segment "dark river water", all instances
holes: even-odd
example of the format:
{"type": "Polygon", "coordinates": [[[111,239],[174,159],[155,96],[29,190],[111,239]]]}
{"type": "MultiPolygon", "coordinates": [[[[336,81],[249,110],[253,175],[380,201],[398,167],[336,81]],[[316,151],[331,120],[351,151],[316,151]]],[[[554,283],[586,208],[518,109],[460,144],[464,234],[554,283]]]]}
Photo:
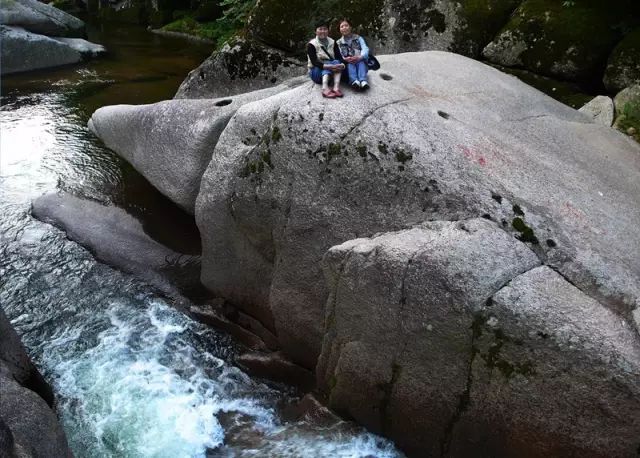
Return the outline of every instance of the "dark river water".
{"type": "Polygon", "coordinates": [[[111,205],[118,205],[141,220],[151,236],[184,252],[198,252],[198,236],[192,220],[167,202],[142,177],[103,146],[85,127],[92,112],[102,105],[150,103],[171,97],[185,75],[210,53],[209,45],[158,36],[136,27],[107,25],[90,28],[90,40],[106,45],[109,56],[82,65],[2,78],[0,121],[0,302],[33,358],[56,392],[59,414],[76,457],[197,457],[201,456],[302,457],[388,457],[401,456],[390,443],[347,422],[322,423],[308,419],[289,419],[280,412],[296,400],[294,391],[250,378],[232,363],[239,347],[225,334],[191,320],[172,308],[170,301],[139,280],[100,263],[60,231],[30,217],[30,200],[58,189],[111,205]]]}

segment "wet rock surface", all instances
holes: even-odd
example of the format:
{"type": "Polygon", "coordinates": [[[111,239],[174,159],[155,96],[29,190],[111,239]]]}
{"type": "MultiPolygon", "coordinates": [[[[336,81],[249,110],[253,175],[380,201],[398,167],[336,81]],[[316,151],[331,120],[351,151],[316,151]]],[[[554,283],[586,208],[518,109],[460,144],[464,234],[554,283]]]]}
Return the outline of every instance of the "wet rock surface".
{"type": "Polygon", "coordinates": [[[24,456],[45,457],[53,456],[72,457],[64,433],[52,409],[54,400],[52,390],[30,360],[18,336],[0,307],[0,455],[10,457],[20,457],[24,456]]]}

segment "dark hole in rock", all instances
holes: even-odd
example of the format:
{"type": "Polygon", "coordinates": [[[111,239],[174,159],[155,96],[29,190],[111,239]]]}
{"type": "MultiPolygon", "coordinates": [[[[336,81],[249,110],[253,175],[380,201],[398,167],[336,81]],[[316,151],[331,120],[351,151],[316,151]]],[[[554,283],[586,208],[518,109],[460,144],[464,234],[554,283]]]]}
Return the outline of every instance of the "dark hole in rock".
{"type": "Polygon", "coordinates": [[[546,242],[547,246],[553,248],[557,246],[556,242],[554,240],[550,239],[549,238],[546,242]]]}
{"type": "Polygon", "coordinates": [[[447,113],[439,110],[437,112],[439,116],[445,119],[449,119],[450,117],[451,116],[447,113]]]}
{"type": "Polygon", "coordinates": [[[394,78],[390,75],[385,73],[381,73],[380,76],[383,80],[388,81],[392,80],[394,78]]]}
{"type": "Polygon", "coordinates": [[[224,106],[228,105],[232,103],[232,100],[230,99],[226,99],[215,103],[215,106],[224,106]]]}

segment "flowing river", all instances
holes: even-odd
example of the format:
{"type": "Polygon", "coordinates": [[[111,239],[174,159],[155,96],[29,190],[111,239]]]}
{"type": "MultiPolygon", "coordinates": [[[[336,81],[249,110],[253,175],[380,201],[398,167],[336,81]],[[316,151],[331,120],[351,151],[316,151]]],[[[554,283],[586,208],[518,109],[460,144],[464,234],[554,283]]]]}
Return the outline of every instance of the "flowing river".
{"type": "Polygon", "coordinates": [[[85,198],[121,207],[140,219],[153,237],[185,252],[198,252],[197,232],[192,220],[167,202],[140,175],[106,148],[86,129],[86,121],[99,106],[122,103],[137,104],[170,99],[187,72],[198,65],[210,52],[208,45],[154,35],[142,29],[128,26],[103,25],[89,29],[89,39],[107,46],[109,56],[77,66],[3,78],[0,117],[0,303],[23,340],[32,357],[56,392],[59,414],[75,457],[288,457],[401,457],[392,444],[348,422],[325,421],[286,414],[297,398],[293,390],[249,377],[232,363],[239,348],[228,335],[193,321],[172,308],[170,302],[145,283],[96,261],[88,251],[68,239],[60,230],[30,217],[30,200],[44,193],[65,190],[85,198]]]}

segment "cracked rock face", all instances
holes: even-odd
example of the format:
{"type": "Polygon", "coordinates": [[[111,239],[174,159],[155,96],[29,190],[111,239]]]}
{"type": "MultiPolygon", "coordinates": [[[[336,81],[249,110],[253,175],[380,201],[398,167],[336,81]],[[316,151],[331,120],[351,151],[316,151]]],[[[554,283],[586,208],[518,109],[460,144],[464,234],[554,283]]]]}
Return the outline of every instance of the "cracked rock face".
{"type": "Polygon", "coordinates": [[[490,297],[513,278],[541,264],[536,255],[524,244],[517,241],[494,223],[479,218],[466,221],[426,223],[414,229],[389,233],[370,239],[355,239],[331,248],[324,257],[325,271],[330,291],[326,313],[326,326],[322,353],[317,369],[318,386],[328,397],[330,407],[346,413],[376,431],[394,438],[402,448],[416,456],[439,456],[444,450],[459,409],[460,398],[467,388],[474,322],[490,297]]]}
{"type": "Polygon", "coordinates": [[[485,309],[482,323],[476,328],[467,398],[453,431],[451,454],[456,457],[476,454],[499,456],[508,451],[510,456],[559,456],[630,457],[636,455],[640,441],[640,343],[634,329],[601,304],[586,295],[548,267],[541,266],[519,276],[493,296],[491,306],[485,309]]]}

